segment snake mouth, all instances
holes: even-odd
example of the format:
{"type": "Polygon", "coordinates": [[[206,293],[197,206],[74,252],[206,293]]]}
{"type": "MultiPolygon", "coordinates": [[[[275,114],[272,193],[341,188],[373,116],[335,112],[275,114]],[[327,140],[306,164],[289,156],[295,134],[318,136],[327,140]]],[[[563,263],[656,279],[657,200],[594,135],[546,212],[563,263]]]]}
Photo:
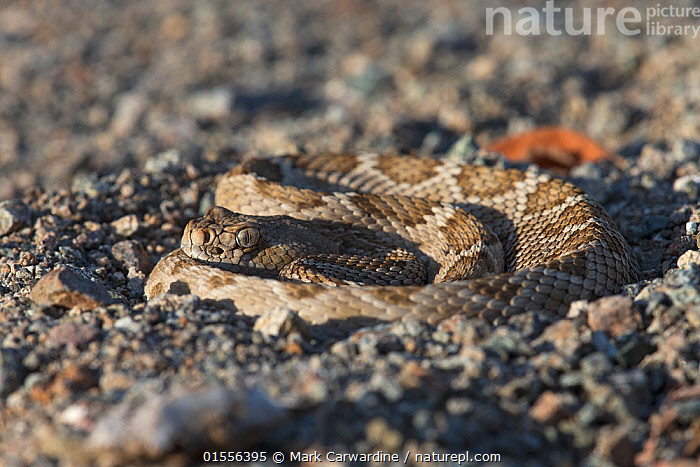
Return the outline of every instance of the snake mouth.
{"type": "Polygon", "coordinates": [[[203,251],[193,252],[182,247],[183,252],[191,258],[209,266],[239,274],[270,278],[278,278],[279,272],[276,268],[270,269],[265,267],[265,265],[252,259],[231,258],[223,256],[218,256],[211,253],[212,248],[207,252],[203,251]]]}

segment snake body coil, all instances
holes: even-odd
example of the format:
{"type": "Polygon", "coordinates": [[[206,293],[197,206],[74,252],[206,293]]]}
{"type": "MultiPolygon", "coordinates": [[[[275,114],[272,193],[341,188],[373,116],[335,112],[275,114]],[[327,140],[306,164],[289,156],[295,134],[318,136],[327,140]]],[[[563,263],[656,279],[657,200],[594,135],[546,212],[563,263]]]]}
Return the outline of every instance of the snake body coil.
{"type": "Polygon", "coordinates": [[[458,313],[492,320],[532,310],[564,314],[572,301],[618,293],[623,285],[639,280],[639,267],[628,245],[603,208],[574,185],[549,176],[403,156],[364,154],[324,154],[264,158],[248,161],[222,177],[217,189],[216,204],[236,212],[217,208],[202,219],[190,223],[183,237],[183,247],[162,258],[150,275],[144,292],[149,299],[163,292],[193,293],[203,298],[230,300],[240,312],[254,316],[280,305],[292,310],[313,324],[357,318],[395,320],[409,315],[433,323],[458,313]],[[379,244],[380,260],[354,260],[356,251],[364,250],[364,244],[379,244]],[[353,275],[360,267],[370,271],[369,280],[353,275]],[[409,272],[386,276],[385,270],[400,270],[406,264],[409,272]],[[332,266],[314,267],[322,255],[332,266]],[[419,285],[366,285],[371,284],[420,284],[426,280],[431,283],[419,285]],[[344,234],[351,231],[356,235],[349,241],[344,234]],[[269,224],[263,216],[275,216],[269,224]]]}

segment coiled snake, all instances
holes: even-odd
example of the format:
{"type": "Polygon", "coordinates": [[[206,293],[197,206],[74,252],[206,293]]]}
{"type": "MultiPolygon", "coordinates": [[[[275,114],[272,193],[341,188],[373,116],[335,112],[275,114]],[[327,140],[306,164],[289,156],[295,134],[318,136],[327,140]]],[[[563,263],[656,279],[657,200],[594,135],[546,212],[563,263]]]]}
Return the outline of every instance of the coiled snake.
{"type": "Polygon", "coordinates": [[[202,218],[189,222],[180,248],[161,259],[149,276],[144,292],[149,299],[163,292],[192,293],[206,299],[230,300],[240,312],[254,316],[282,305],[314,324],[354,318],[394,320],[410,316],[433,323],[458,313],[493,320],[532,310],[564,314],[572,302],[620,292],[623,285],[639,280],[639,266],[624,238],[601,206],[572,184],[549,176],[505,169],[465,165],[408,156],[364,154],[314,154],[261,158],[245,162],[222,177],[216,191],[216,205],[230,209],[214,208],[202,218]]]}

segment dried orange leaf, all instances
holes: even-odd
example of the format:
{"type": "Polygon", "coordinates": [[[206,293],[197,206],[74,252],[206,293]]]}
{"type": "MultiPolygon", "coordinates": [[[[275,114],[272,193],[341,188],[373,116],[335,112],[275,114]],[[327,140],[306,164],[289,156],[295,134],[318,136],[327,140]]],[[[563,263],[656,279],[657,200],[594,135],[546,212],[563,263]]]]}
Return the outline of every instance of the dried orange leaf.
{"type": "Polygon", "coordinates": [[[501,138],[488,145],[485,149],[502,153],[510,160],[516,162],[531,162],[549,168],[566,172],[573,167],[582,163],[606,159],[616,160],[617,156],[602,147],[595,141],[581,133],[561,127],[542,127],[533,131],[507,137],[501,138]]]}

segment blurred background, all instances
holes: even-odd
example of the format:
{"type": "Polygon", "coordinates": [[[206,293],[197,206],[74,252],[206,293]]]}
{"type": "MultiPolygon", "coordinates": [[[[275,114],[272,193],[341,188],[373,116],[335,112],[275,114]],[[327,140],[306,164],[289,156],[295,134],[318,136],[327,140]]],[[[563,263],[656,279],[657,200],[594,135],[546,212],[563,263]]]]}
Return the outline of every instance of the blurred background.
{"type": "MultiPolygon", "coordinates": [[[[249,152],[395,150],[432,154],[443,153],[464,133],[471,132],[479,144],[542,125],[561,125],[586,133],[609,149],[633,157],[646,142],[698,137],[700,133],[700,36],[648,34],[643,23],[639,36],[625,36],[615,28],[614,17],[608,18],[605,34],[586,36],[559,35],[504,36],[498,20],[495,35],[486,35],[486,7],[508,7],[517,21],[520,7],[544,8],[545,2],[438,0],[230,1],[150,0],[136,2],[100,0],[16,0],[0,4],[0,200],[38,183],[48,188],[67,187],[74,173],[90,171],[106,171],[125,166],[140,167],[147,157],[176,148],[186,160],[204,159],[214,162],[249,152]]],[[[644,9],[660,2],[589,1],[556,2],[575,9],[603,7],[644,9]]],[[[700,26],[700,18],[661,18],[662,24],[700,26]]],[[[698,2],[678,1],[673,6],[699,6],[698,2]]]]}

